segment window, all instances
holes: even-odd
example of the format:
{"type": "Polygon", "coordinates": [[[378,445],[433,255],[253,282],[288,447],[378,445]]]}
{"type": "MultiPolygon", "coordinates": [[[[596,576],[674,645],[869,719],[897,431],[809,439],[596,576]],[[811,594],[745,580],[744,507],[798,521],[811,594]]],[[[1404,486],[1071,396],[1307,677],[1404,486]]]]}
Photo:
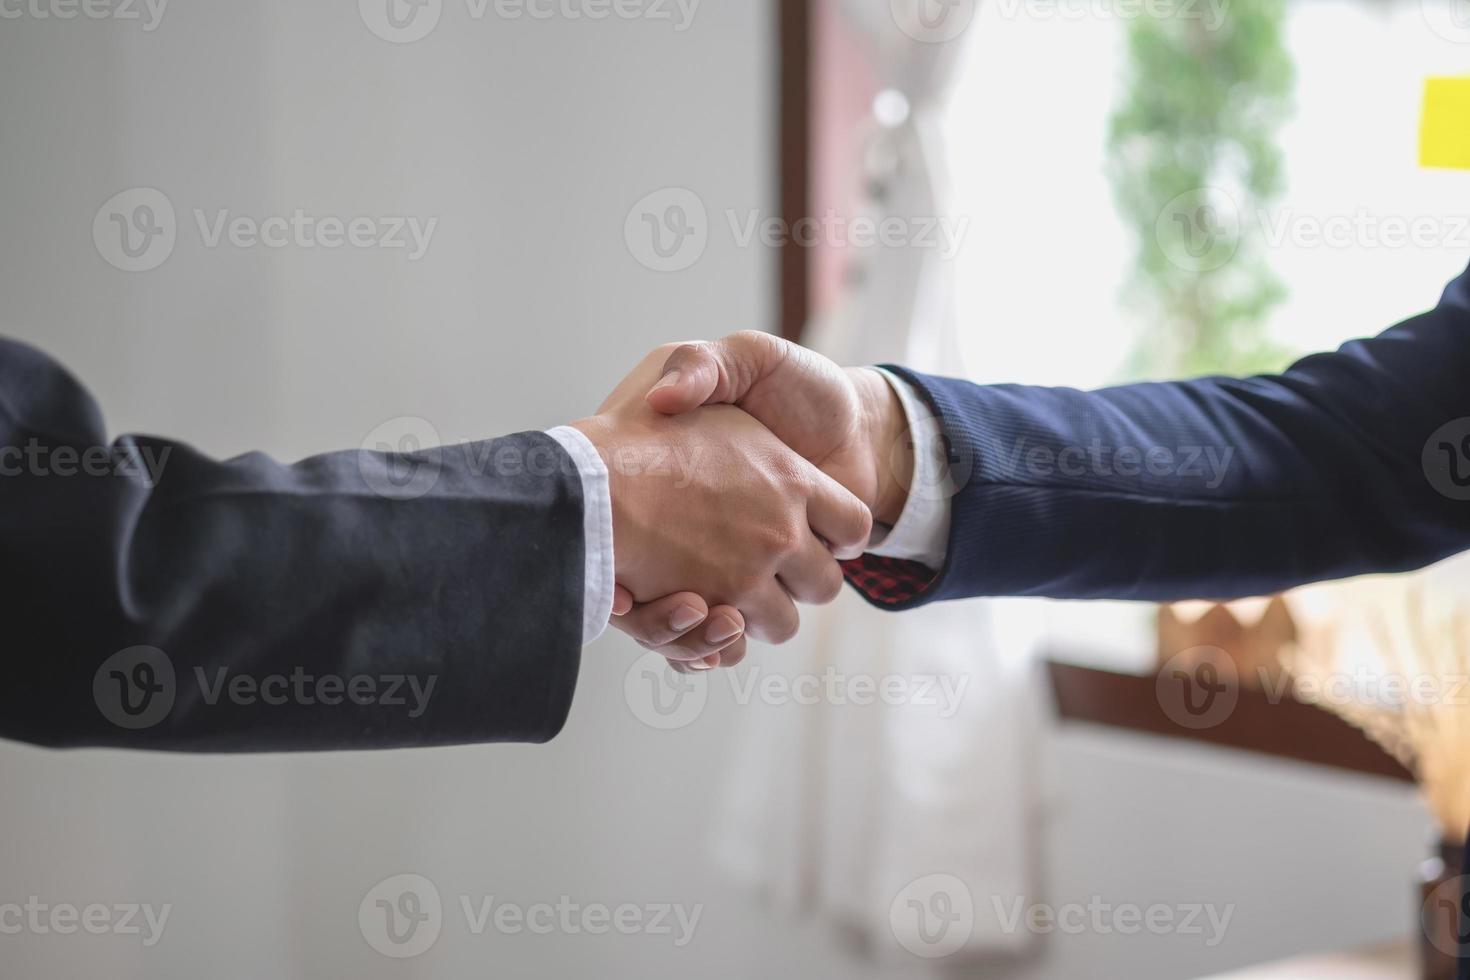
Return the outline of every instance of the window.
{"type": "MultiPolygon", "coordinates": [[[[958,319],[967,376],[979,381],[1092,387],[1155,375],[1230,370],[1231,364],[1140,356],[1140,346],[1158,344],[1158,297],[1140,284],[1139,247],[1154,229],[1125,217],[1116,196],[1127,165],[1108,153],[1112,119],[1140,95],[1129,88],[1139,76],[1128,41],[1141,26],[1123,14],[1146,4],[981,3],[967,40],[968,52],[946,114],[951,211],[970,220],[956,270],[958,319]]],[[[1470,73],[1470,19],[1462,25],[1451,2],[1348,0],[1277,5],[1269,1],[1218,7],[1226,17],[1281,16],[1280,47],[1293,70],[1289,88],[1292,106],[1268,146],[1280,152],[1280,191],[1254,203],[1225,176],[1216,178],[1211,220],[1239,239],[1240,254],[1260,259],[1266,279],[1282,287],[1247,325],[1258,333],[1260,363],[1283,368],[1295,355],[1333,347],[1352,337],[1370,335],[1435,303],[1445,283],[1470,262],[1470,175],[1417,167],[1417,125],[1423,82],[1428,75],[1470,73]]],[[[1152,607],[1138,604],[1045,603],[1043,634],[1055,647],[1112,650],[1110,662],[1140,666],[1152,658],[1152,607]]],[[[1255,287],[1229,262],[1206,270],[1167,270],[1175,279],[1218,275],[1218,296],[1255,287]]],[[[1237,170],[1238,147],[1220,147],[1222,172],[1237,170]]],[[[1193,8],[1206,18],[1216,9],[1202,3],[1193,8]]],[[[1037,602],[1017,606],[1035,614],[1037,602]]]]}

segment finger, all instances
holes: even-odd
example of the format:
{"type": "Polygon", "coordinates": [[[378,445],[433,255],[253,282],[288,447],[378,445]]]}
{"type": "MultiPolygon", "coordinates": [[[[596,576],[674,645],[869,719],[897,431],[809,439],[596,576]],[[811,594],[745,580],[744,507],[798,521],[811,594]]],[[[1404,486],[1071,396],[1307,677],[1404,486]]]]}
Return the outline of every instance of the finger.
{"type": "Polygon", "coordinates": [[[747,651],[747,641],[742,637],[720,652],[720,667],[725,668],[732,668],[738,665],[745,659],[747,651]]]}
{"type": "Polygon", "coordinates": [[[718,654],[742,640],[745,629],[745,620],[738,610],[731,606],[715,606],[710,609],[702,627],[690,631],[666,645],[652,648],[672,661],[693,662],[718,654]]]}
{"type": "MultiPolygon", "coordinates": [[[[689,633],[708,618],[708,607],[704,600],[695,593],[677,593],[640,605],[634,605],[629,612],[613,618],[613,625],[647,647],[664,652],[663,648],[689,633]]],[[[705,650],[678,656],[680,660],[696,659],[711,651],[705,650]]]]}
{"type": "Polygon", "coordinates": [[[819,605],[832,602],[841,591],[844,581],[841,567],[826,543],[813,534],[808,534],[806,544],[782,560],[777,572],[779,581],[792,598],[799,602],[819,605]]]}
{"type": "Polygon", "coordinates": [[[800,622],[799,614],[791,597],[773,576],[767,584],[762,585],[749,597],[740,603],[747,625],[746,635],[773,644],[784,643],[796,635],[800,622]]]}
{"type": "Polygon", "coordinates": [[[684,344],[675,349],[664,364],[662,377],[648,392],[647,401],[657,411],[667,414],[680,414],[705,404],[716,403],[735,404],[760,380],[772,371],[786,356],[788,343],[761,331],[742,331],[717,341],[684,344]]]}
{"type": "Polygon", "coordinates": [[[711,609],[702,634],[703,641],[710,647],[710,652],[721,650],[738,641],[743,641],[747,625],[744,617],[736,607],[725,605],[718,605],[711,609]]]}
{"type": "Polygon", "coordinates": [[[812,472],[813,486],[807,500],[807,516],[811,529],[826,542],[832,554],[841,559],[859,558],[866,549],[872,532],[873,517],[870,510],[862,501],[835,480],[813,467],[812,472]]]}
{"type": "Polygon", "coordinates": [[[671,659],[667,660],[668,666],[678,673],[701,673],[718,667],[721,654],[716,653],[701,659],[680,661],[671,659]]]}
{"type": "Polygon", "coordinates": [[[669,660],[669,666],[683,674],[712,669],[716,667],[734,667],[745,660],[745,636],[736,636],[729,646],[701,661],[683,661],[669,660]]]}
{"type": "Polygon", "coordinates": [[[615,617],[624,616],[633,608],[634,602],[632,594],[621,585],[615,585],[611,616],[615,617]]]}
{"type": "Polygon", "coordinates": [[[720,364],[708,344],[684,344],[666,361],[661,378],[647,393],[646,400],[651,407],[664,414],[675,415],[687,412],[706,403],[719,385],[720,364]]]}

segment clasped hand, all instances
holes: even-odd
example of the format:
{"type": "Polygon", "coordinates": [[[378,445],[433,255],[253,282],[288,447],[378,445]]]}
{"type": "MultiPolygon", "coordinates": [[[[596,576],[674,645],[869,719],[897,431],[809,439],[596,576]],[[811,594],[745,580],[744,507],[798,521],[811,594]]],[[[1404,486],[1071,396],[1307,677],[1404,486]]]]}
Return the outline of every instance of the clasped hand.
{"type": "Polygon", "coordinates": [[[681,669],[732,666],[744,658],[746,636],[778,644],[794,636],[800,624],[795,602],[824,603],[835,599],[843,583],[838,559],[861,555],[876,519],[891,525],[901,513],[912,465],[901,404],[881,375],[868,369],[844,369],[813,352],[761,332],[742,332],[713,343],[670,345],[654,350],[624,379],[595,416],[574,424],[596,448],[609,470],[617,592],[612,623],[681,669]]]}

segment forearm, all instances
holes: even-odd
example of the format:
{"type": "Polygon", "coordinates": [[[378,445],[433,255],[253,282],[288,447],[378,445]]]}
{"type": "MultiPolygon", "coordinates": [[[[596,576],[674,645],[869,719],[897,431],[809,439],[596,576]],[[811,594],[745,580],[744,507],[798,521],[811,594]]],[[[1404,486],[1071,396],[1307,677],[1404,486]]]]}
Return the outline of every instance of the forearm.
{"type": "MultiPolygon", "coordinates": [[[[259,454],[219,463],[176,444],[147,439],[123,444],[124,451],[162,462],[156,482],[139,474],[65,476],[25,469],[3,480],[6,549],[0,560],[14,607],[27,613],[12,620],[11,681],[0,690],[0,735],[44,744],[226,751],[345,749],[550,738],[568,712],[582,642],[583,504],[578,474],[559,445],[543,433],[529,434],[415,454],[338,453],[285,466],[259,454]]],[[[96,411],[59,369],[43,390],[7,385],[0,445],[38,445],[49,458],[105,444],[96,411]]],[[[52,370],[27,350],[28,369],[52,370]]]]}
{"type": "Polygon", "coordinates": [[[947,566],[924,594],[924,600],[972,595],[1041,595],[1066,598],[1106,597],[1161,600],[1265,593],[1315,580],[1417,567],[1470,547],[1470,512],[1427,478],[1423,457],[1426,440],[1445,423],[1470,414],[1470,316],[1458,281],[1439,308],[1372,339],[1300,362],[1281,376],[1240,380],[1218,379],[1127,386],[1094,392],[986,385],[908,375],[929,397],[944,423],[957,485],[947,566]]]}

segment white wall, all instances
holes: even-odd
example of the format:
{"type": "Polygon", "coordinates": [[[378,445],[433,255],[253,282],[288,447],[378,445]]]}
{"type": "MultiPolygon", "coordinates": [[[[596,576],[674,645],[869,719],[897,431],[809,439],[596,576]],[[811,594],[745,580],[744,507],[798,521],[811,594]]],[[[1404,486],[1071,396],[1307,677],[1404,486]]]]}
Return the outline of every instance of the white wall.
{"type": "MultiPolygon", "coordinates": [[[[435,33],[415,44],[388,44],[366,30],[353,5],[201,0],[168,8],[160,26],[21,18],[0,23],[0,331],[40,344],[73,368],[100,398],[113,431],[154,430],[224,455],[259,447],[285,458],[356,445],[384,419],[421,415],[452,439],[544,426],[589,413],[640,351],[665,340],[769,324],[774,305],[771,255],[716,234],[701,262],[679,275],[655,275],[632,260],[621,234],[628,209],[647,192],[672,184],[696,189],[713,212],[771,206],[772,102],[768,3],[705,0],[687,32],[654,22],[476,21],[451,0],[435,33]],[[205,249],[191,211],[284,215],[299,207],[316,215],[401,214],[440,218],[426,258],[411,264],[399,252],[205,249]],[[94,213],[110,195],[134,185],[163,189],[179,212],[179,245],[158,270],[128,275],[105,264],[90,240],[94,213]]],[[[717,695],[699,724],[672,735],[647,729],[624,704],[623,679],[637,649],[612,636],[589,648],[570,725],[553,745],[289,758],[189,758],[0,747],[0,901],[172,903],[172,916],[156,948],[119,936],[0,936],[0,974],[33,977],[109,974],[116,977],[801,976],[854,978],[928,975],[922,964],[867,965],[827,927],[773,914],[713,869],[705,851],[735,706],[717,695]],[[417,960],[385,960],[358,935],[357,902],[377,880],[406,871],[429,876],[451,906],[461,894],[507,900],[702,904],[696,942],[679,950],[664,936],[469,936],[454,907],[438,945],[417,960]]],[[[1192,851],[1201,861],[1188,893],[1238,895],[1243,907],[1226,958],[1235,963],[1287,951],[1302,934],[1270,916],[1297,903],[1272,897],[1307,873],[1324,901],[1349,830],[1401,838],[1380,854],[1372,915],[1403,905],[1421,818],[1399,790],[1340,780],[1253,776],[1256,766],[1182,755],[1110,754],[1107,739],[1060,742],[1050,880],[1057,896],[1104,888],[1157,894],[1192,851]],[[1216,816],[1229,829],[1254,814],[1246,844],[1220,847],[1181,831],[1160,847],[1149,845],[1163,830],[1216,816]],[[1339,837],[1284,872],[1272,841],[1320,842],[1307,823],[1336,815],[1339,837]],[[1342,817],[1342,805],[1367,799],[1366,817],[1342,817]]],[[[1191,952],[1087,939],[1016,975],[1116,975],[1174,977],[1191,952]]],[[[1361,919],[1342,924],[1318,908],[1310,940],[1333,944],[1361,937],[1361,919]]]]}

